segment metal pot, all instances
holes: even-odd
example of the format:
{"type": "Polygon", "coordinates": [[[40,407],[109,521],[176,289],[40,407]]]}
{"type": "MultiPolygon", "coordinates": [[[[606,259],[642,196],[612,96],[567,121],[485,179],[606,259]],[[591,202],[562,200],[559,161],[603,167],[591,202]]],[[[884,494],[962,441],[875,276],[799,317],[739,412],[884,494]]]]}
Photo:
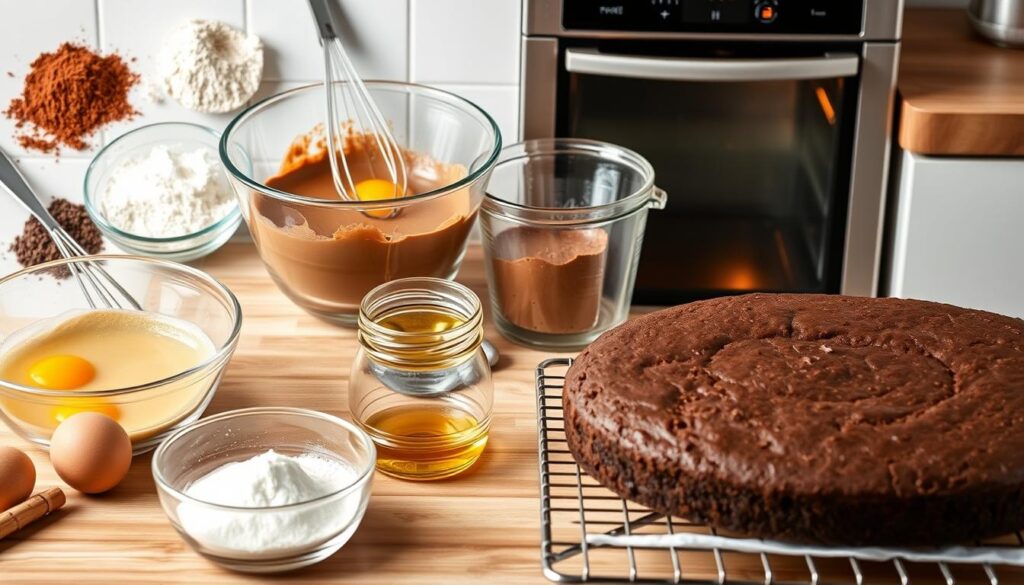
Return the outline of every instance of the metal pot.
{"type": "Polygon", "coordinates": [[[983,36],[1000,46],[1009,47],[1024,47],[1024,0],[971,0],[968,10],[969,16],[975,29],[983,36]]]}

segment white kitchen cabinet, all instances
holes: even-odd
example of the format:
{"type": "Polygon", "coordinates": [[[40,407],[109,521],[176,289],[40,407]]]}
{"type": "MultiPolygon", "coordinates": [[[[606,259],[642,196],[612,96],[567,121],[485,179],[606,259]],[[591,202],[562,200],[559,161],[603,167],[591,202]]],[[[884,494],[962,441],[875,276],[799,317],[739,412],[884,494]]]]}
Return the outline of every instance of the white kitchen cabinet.
{"type": "Polygon", "coordinates": [[[932,300],[1024,318],[1024,159],[932,157],[904,151],[891,227],[893,231],[887,293],[891,296],[932,300]]]}

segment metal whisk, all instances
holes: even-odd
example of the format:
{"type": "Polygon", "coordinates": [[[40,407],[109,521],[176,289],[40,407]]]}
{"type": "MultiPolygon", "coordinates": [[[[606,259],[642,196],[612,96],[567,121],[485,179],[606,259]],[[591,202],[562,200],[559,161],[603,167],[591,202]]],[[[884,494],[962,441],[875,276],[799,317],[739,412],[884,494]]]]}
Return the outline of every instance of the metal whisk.
{"type": "MultiPolygon", "coordinates": [[[[68,258],[83,257],[89,255],[60,225],[42,204],[23,176],[6,153],[0,150],[0,183],[44,226],[63,257],[68,258]]],[[[108,308],[130,308],[141,310],[140,304],[96,261],[68,263],[67,267],[76,280],[89,306],[95,309],[101,306],[108,308]]]]}
{"type": "Polygon", "coordinates": [[[326,127],[329,147],[337,153],[330,157],[333,180],[340,197],[344,199],[359,199],[359,194],[352,170],[343,148],[343,139],[346,127],[358,135],[372,136],[369,169],[370,178],[385,179],[393,185],[393,198],[402,197],[407,191],[407,171],[402,153],[389,128],[387,121],[381,113],[350,59],[339,37],[328,4],[330,0],[309,0],[321,42],[325,67],[324,84],[326,95],[326,127]],[[387,176],[377,176],[378,170],[372,160],[383,161],[387,176]]]}

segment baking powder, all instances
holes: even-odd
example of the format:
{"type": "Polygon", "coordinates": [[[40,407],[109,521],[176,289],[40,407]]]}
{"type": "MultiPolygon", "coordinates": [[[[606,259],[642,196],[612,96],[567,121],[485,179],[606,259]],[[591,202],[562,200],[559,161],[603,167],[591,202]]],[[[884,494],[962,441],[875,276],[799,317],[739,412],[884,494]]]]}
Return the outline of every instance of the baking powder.
{"type": "MultiPolygon", "coordinates": [[[[277,552],[308,547],[330,539],[354,521],[360,509],[360,495],[354,493],[329,502],[295,509],[242,511],[218,509],[187,501],[178,506],[178,515],[184,531],[207,548],[254,553],[277,552]]],[[[186,495],[211,504],[244,508],[261,508],[301,503],[333,493],[356,481],[356,472],[342,462],[313,454],[307,454],[291,457],[271,450],[248,460],[226,464],[190,484],[185,490],[186,495]]]]}
{"type": "Polygon", "coordinates": [[[223,113],[239,108],[255,93],[261,80],[263,65],[262,43],[257,36],[245,33],[219,21],[191,20],[173,31],[165,40],[159,59],[159,73],[163,78],[164,90],[184,107],[200,112],[223,113]]]}
{"type": "Polygon", "coordinates": [[[98,206],[104,218],[116,228],[134,235],[155,238],[166,238],[194,233],[216,222],[232,211],[236,203],[216,155],[210,148],[188,148],[183,145],[158,145],[148,150],[127,155],[112,170],[97,199],[98,206]]]}

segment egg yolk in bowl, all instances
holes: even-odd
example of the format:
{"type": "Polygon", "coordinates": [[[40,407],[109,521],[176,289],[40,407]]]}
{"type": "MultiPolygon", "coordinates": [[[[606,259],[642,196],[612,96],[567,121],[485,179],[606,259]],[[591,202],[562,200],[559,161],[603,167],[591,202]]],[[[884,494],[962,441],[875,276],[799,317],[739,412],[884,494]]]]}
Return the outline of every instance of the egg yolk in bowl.
{"type": "Polygon", "coordinates": [[[79,356],[66,354],[59,354],[43,358],[34,363],[28,370],[28,376],[34,385],[40,388],[52,390],[71,390],[80,388],[93,380],[96,374],[95,368],[91,362],[79,356]]]}
{"type": "Polygon", "coordinates": [[[65,393],[59,396],[24,392],[6,392],[0,395],[0,409],[16,423],[26,426],[35,435],[49,436],[57,425],[78,412],[100,412],[119,422],[134,441],[152,437],[187,417],[202,400],[216,377],[198,373],[151,388],[124,394],[101,395],[96,393],[146,385],[176,376],[203,363],[217,351],[214,344],[198,326],[179,319],[144,311],[106,310],[79,310],[36,322],[9,335],[0,346],[0,378],[20,386],[65,393]]]}

